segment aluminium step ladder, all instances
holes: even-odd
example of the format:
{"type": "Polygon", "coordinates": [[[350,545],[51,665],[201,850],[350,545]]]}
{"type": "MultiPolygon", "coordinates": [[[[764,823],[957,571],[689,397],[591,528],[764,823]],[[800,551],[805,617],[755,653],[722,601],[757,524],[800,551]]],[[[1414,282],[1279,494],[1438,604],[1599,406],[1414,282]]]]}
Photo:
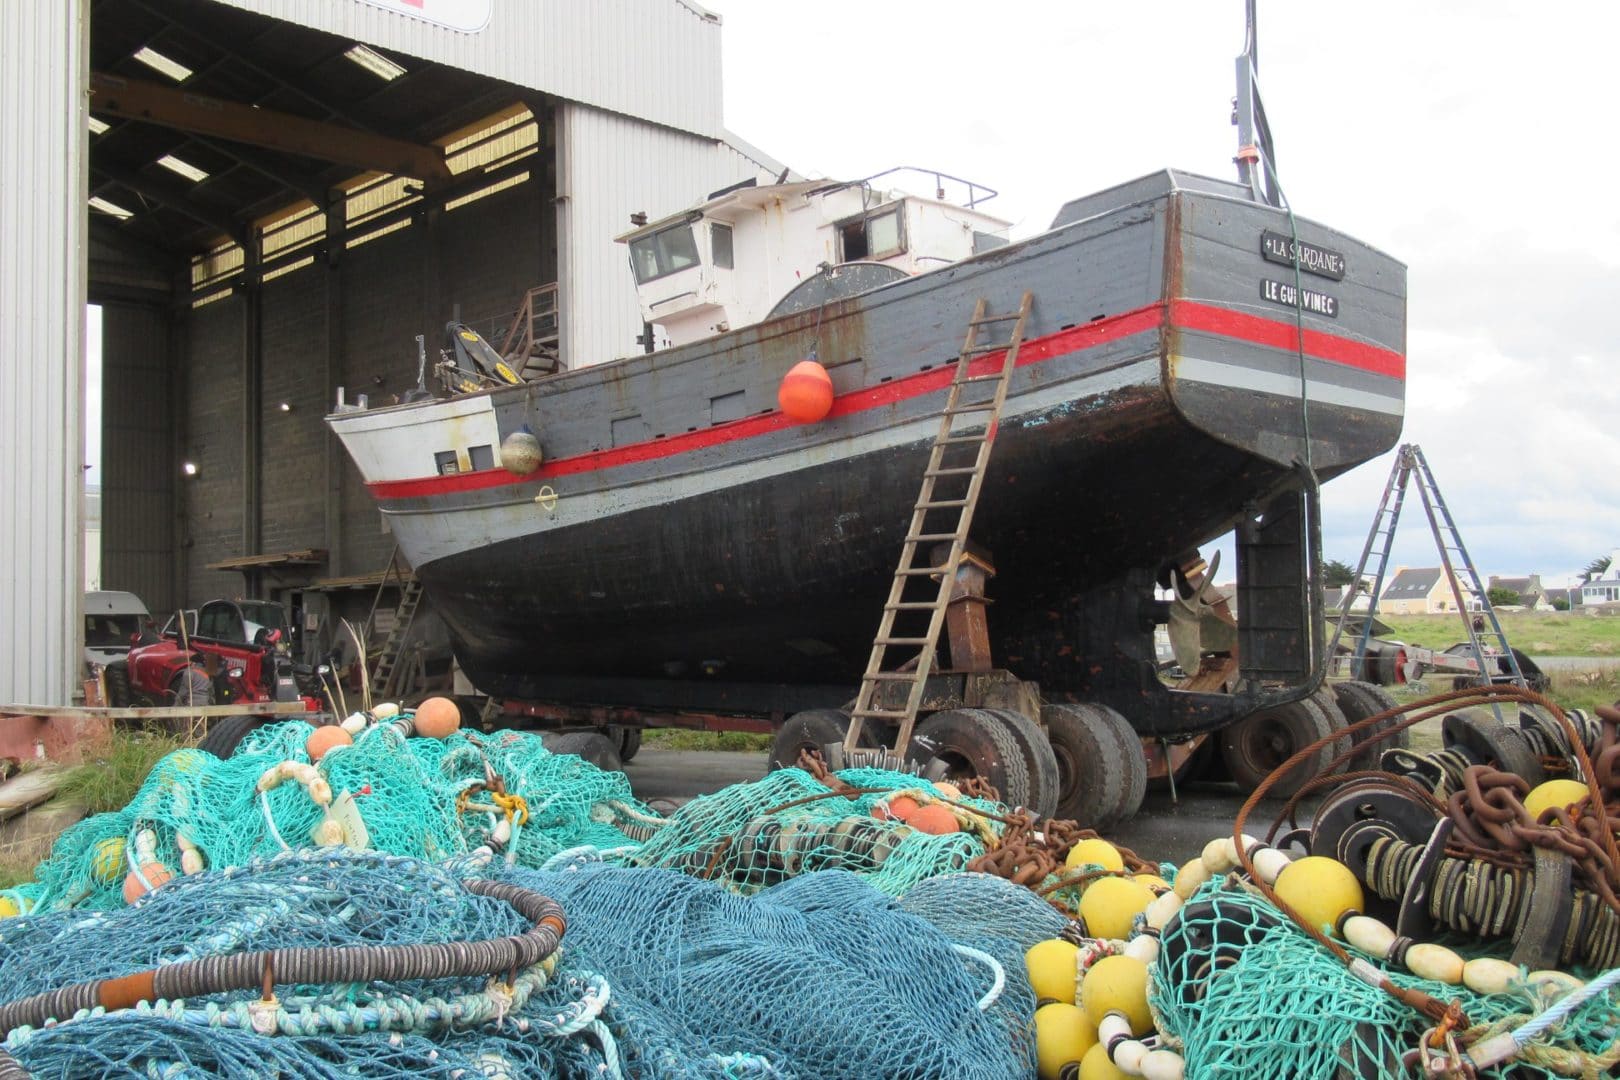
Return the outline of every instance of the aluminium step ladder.
{"type": "Polygon", "coordinates": [[[1005,400],[1032,304],[1032,293],[1025,292],[1016,313],[987,315],[987,300],[980,298],[970,319],[894,576],[844,742],[845,760],[853,760],[865,722],[899,725],[893,748],[895,759],[903,759],[931,671],[950,599],[956,570],[962,560],[1005,400]],[[921,551],[932,551],[949,543],[949,553],[940,565],[930,565],[921,551]],[[906,705],[894,709],[889,687],[906,686],[906,705]],[[984,340],[991,328],[1013,324],[1005,340],[984,340]],[[890,650],[908,652],[917,651],[902,663],[891,662],[890,650]]]}
{"type": "Polygon", "coordinates": [[[397,585],[398,595],[392,622],[376,655],[376,663],[370,677],[373,698],[385,699],[396,693],[401,668],[400,661],[423,594],[423,588],[416,576],[405,568],[396,547],[380,581],[366,625],[366,639],[370,640],[375,630],[376,619],[383,590],[391,584],[397,585]]]}
{"type": "Polygon", "coordinates": [[[1342,602],[1327,655],[1334,656],[1365,569],[1376,545],[1380,549],[1371,599],[1351,660],[1351,672],[1364,671],[1372,627],[1390,558],[1392,544],[1409,483],[1415,476],[1418,492],[1441,558],[1442,568],[1467,635],[1470,653],[1487,681],[1506,681],[1523,688],[1528,685],[1478,574],[1418,444],[1403,444],[1399,449],[1352,582],[1342,602]],[[1475,630],[1457,573],[1459,566],[1467,576],[1467,591],[1479,601],[1478,613],[1488,620],[1490,631],[1475,630]],[[1496,648],[1497,654],[1489,659],[1501,661],[1507,668],[1506,676],[1491,674],[1498,669],[1488,663],[1485,642],[1496,648]]]}

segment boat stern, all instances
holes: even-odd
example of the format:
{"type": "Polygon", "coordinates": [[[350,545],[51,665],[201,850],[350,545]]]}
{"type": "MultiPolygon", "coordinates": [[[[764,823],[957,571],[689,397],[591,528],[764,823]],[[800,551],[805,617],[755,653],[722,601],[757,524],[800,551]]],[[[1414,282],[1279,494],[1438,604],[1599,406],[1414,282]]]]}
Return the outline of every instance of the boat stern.
{"type": "Polygon", "coordinates": [[[1399,441],[1404,411],[1406,332],[1406,269],[1399,261],[1347,235],[1267,205],[1215,191],[1180,190],[1171,199],[1167,250],[1164,379],[1171,401],[1188,422],[1217,439],[1285,467],[1303,463],[1331,476],[1380,455],[1399,441]]]}

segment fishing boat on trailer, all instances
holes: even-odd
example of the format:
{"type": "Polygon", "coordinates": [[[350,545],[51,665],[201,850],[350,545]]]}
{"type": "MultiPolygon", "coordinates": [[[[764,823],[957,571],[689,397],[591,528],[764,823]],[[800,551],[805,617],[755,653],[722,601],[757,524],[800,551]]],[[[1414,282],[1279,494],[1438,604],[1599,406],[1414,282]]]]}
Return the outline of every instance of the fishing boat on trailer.
{"type": "MultiPolygon", "coordinates": [[[[1261,200],[1250,186],[1167,169],[1067,203],[1047,230],[1013,243],[973,186],[960,204],[867,180],[742,186],[624,234],[644,316],[657,335],[654,351],[605,361],[573,356],[559,372],[508,386],[477,370],[476,349],[463,349],[447,383],[476,389],[383,408],[342,408],[329,418],[450,632],[461,667],[483,693],[548,700],[779,714],[846,701],[860,682],[967,327],[978,305],[1005,315],[1032,298],[974,517],[973,536],[994,561],[989,641],[997,658],[1054,700],[1107,702],[1149,736],[1214,730],[1282,685],[1298,688],[1310,678],[1303,600],[1315,485],[1380,454],[1399,438],[1404,401],[1405,267],[1381,251],[1261,200]],[[1152,631],[1169,616],[1156,591],[1197,547],[1237,527],[1240,607],[1271,617],[1241,635],[1244,678],[1235,694],[1167,690],[1158,676],[1152,631]],[[823,420],[798,423],[778,406],[783,377],[808,357],[826,368],[835,396],[823,420]]],[[[973,364],[993,371],[1002,356],[990,351],[973,364]]]]}

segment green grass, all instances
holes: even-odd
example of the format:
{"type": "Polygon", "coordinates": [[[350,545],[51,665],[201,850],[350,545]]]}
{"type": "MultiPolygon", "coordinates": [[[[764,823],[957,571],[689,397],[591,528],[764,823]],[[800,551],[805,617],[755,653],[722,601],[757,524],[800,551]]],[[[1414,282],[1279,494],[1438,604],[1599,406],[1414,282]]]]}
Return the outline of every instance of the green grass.
{"type": "Polygon", "coordinates": [[[92,760],[68,770],[58,788],[57,797],[72,800],[84,806],[89,815],[119,810],[131,802],[157,760],[187,744],[173,736],[155,731],[115,731],[105,749],[92,760]]]}
{"type": "Polygon", "coordinates": [[[712,732],[677,728],[647,729],[643,736],[643,745],[664,750],[698,750],[748,752],[764,752],[769,750],[773,742],[773,735],[763,733],[730,731],[712,732]]]}
{"type": "MultiPolygon", "coordinates": [[[[1498,617],[1510,644],[1531,656],[1559,656],[1620,657],[1620,617],[1587,615],[1581,613],[1502,612],[1498,617]]],[[[1391,615],[1380,612],[1377,617],[1393,629],[1393,637],[1409,644],[1442,649],[1467,637],[1458,615],[1391,615]]]]}

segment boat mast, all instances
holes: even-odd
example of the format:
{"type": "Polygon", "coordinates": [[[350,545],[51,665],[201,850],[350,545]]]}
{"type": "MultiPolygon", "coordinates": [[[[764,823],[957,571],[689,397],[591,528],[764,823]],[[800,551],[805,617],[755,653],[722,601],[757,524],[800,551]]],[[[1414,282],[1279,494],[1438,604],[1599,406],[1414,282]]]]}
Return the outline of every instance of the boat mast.
{"type": "Polygon", "coordinates": [[[1276,181],[1274,145],[1260,95],[1257,72],[1258,65],[1256,15],[1257,0],[1246,0],[1246,30],[1244,51],[1236,60],[1237,94],[1234,100],[1233,122],[1239,129],[1239,148],[1236,160],[1240,182],[1247,186],[1256,200],[1274,206],[1283,205],[1276,181]]]}

